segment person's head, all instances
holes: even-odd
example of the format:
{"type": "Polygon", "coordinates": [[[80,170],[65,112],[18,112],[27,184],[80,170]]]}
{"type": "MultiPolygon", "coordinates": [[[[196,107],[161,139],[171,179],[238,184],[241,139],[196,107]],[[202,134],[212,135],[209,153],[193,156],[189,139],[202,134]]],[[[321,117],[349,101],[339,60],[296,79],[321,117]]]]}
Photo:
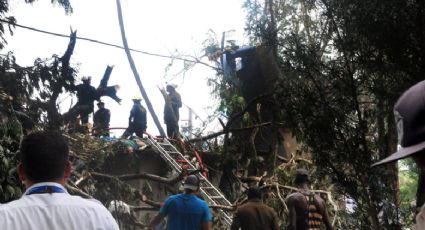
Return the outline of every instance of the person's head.
{"type": "Polygon", "coordinates": [[[91,76],[86,76],[82,77],[82,82],[85,84],[91,84],[91,76]]]}
{"type": "Polygon", "coordinates": [[[261,189],[257,186],[252,186],[250,187],[249,187],[247,192],[248,200],[255,199],[262,199],[262,193],[261,189]]]}
{"type": "Polygon", "coordinates": [[[170,93],[175,91],[176,85],[172,84],[168,84],[166,87],[166,91],[170,93]]]}
{"type": "Polygon", "coordinates": [[[26,136],[22,141],[20,147],[20,163],[18,166],[18,170],[19,178],[28,186],[34,183],[45,182],[53,182],[64,183],[71,173],[71,165],[69,159],[69,151],[67,143],[62,136],[58,133],[46,131],[37,131],[39,132],[34,132],[26,136]]]}
{"type": "Polygon", "coordinates": [[[398,143],[401,147],[399,150],[388,157],[372,165],[375,166],[392,162],[409,157],[413,157],[417,164],[425,169],[425,90],[425,81],[421,81],[413,86],[403,93],[401,97],[398,100],[394,107],[394,114],[397,126],[398,136],[398,143]]]}
{"type": "Polygon", "coordinates": [[[142,99],[141,98],[140,96],[134,96],[132,99],[133,103],[136,104],[140,104],[142,99]]]}
{"type": "Polygon", "coordinates": [[[295,185],[299,186],[297,185],[309,184],[310,182],[309,174],[307,170],[303,168],[299,168],[301,169],[297,169],[294,181],[295,185]]]}
{"type": "Polygon", "coordinates": [[[198,191],[199,189],[200,183],[200,179],[195,175],[190,175],[188,176],[187,176],[183,186],[185,191],[185,193],[194,193],[198,191]]]}
{"type": "Polygon", "coordinates": [[[105,106],[104,102],[98,102],[97,105],[99,109],[106,107],[105,106]]]}

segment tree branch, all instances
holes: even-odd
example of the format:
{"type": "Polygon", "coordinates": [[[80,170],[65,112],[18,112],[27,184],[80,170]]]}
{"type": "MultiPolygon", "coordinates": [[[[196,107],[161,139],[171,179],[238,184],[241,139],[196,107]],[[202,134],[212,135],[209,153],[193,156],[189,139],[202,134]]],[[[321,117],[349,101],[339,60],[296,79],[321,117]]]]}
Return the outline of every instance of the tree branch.
{"type": "Polygon", "coordinates": [[[181,170],[183,171],[177,176],[172,178],[167,178],[147,173],[144,172],[136,174],[128,174],[116,176],[111,175],[97,172],[92,172],[89,174],[93,177],[91,178],[100,179],[119,180],[123,181],[141,179],[146,179],[155,181],[160,183],[169,184],[173,184],[183,179],[184,173],[186,173],[185,170],[181,170]]]}
{"type": "Polygon", "coordinates": [[[205,136],[188,140],[188,142],[194,142],[203,141],[214,138],[221,135],[231,132],[238,132],[242,131],[256,128],[270,125],[273,123],[271,122],[267,122],[243,128],[229,129],[224,129],[221,131],[205,136]]]}

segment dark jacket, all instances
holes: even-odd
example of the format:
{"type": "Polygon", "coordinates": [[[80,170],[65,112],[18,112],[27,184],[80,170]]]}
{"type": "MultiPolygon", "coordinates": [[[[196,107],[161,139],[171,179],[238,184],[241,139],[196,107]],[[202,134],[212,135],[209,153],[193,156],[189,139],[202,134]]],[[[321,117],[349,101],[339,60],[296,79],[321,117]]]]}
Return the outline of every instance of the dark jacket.
{"type": "Polygon", "coordinates": [[[111,115],[109,110],[105,108],[101,108],[95,112],[93,119],[95,128],[107,128],[109,127],[110,117],[111,115]]]}
{"type": "Polygon", "coordinates": [[[278,230],[278,218],[274,209],[264,204],[261,200],[257,199],[251,199],[245,204],[244,204],[238,208],[234,216],[232,225],[231,226],[231,230],[236,230],[240,228],[243,230],[259,230],[257,229],[266,230],[278,230]]]}
{"type": "Polygon", "coordinates": [[[164,122],[167,124],[174,124],[178,123],[179,119],[179,108],[183,107],[182,106],[182,103],[180,94],[175,91],[173,92],[168,94],[167,96],[165,105],[164,110],[164,122]]]}
{"type": "Polygon", "coordinates": [[[77,96],[78,100],[77,105],[85,105],[89,106],[91,111],[93,111],[94,106],[93,102],[96,100],[99,100],[99,97],[95,88],[92,86],[88,84],[83,84],[85,83],[75,86],[76,93],[77,91],[77,96]]]}
{"type": "Polygon", "coordinates": [[[145,128],[147,127],[146,124],[147,126],[146,110],[141,104],[135,103],[132,108],[130,114],[129,121],[129,125],[134,124],[136,124],[145,128]]]}

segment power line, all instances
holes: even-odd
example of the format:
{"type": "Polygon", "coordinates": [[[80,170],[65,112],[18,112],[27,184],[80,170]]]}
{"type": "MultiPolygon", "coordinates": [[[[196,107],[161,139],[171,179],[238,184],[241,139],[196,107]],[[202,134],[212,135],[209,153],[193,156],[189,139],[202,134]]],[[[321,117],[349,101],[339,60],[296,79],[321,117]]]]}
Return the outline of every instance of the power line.
{"type": "MultiPolygon", "coordinates": [[[[184,58],[174,56],[158,54],[129,48],[129,50],[134,52],[152,56],[160,57],[165,58],[180,60],[203,65],[211,68],[217,70],[219,70],[219,68],[213,66],[199,60],[192,60],[184,58]]],[[[60,37],[69,38],[70,36],[68,35],[52,32],[47,31],[39,29],[32,27],[22,25],[8,20],[0,19],[0,22],[8,23],[8,24],[33,31],[50,35],[60,37]]],[[[125,50],[125,48],[121,46],[105,42],[99,41],[94,39],[76,36],[77,39],[86,41],[103,45],[121,49],[125,50]]]]}

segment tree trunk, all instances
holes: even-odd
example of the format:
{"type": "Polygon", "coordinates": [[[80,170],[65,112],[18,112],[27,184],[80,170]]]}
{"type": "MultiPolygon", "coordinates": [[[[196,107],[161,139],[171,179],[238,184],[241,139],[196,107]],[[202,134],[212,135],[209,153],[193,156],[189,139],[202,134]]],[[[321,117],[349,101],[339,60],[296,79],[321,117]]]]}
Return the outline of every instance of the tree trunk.
{"type": "Polygon", "coordinates": [[[165,137],[166,135],[162,127],[149,99],[140,79],[140,77],[138,73],[133,59],[132,58],[128,45],[126,38],[123,20],[121,7],[120,0],[116,0],[117,6],[118,17],[123,43],[128,60],[138,86],[142,95],[142,96],[146,103],[148,109],[154,121],[161,136],[165,137]]]}
{"type": "Polygon", "coordinates": [[[416,196],[416,205],[417,207],[416,212],[418,212],[420,207],[425,204],[425,169],[420,168],[422,169],[419,170],[418,183],[418,184],[416,196]]]}

